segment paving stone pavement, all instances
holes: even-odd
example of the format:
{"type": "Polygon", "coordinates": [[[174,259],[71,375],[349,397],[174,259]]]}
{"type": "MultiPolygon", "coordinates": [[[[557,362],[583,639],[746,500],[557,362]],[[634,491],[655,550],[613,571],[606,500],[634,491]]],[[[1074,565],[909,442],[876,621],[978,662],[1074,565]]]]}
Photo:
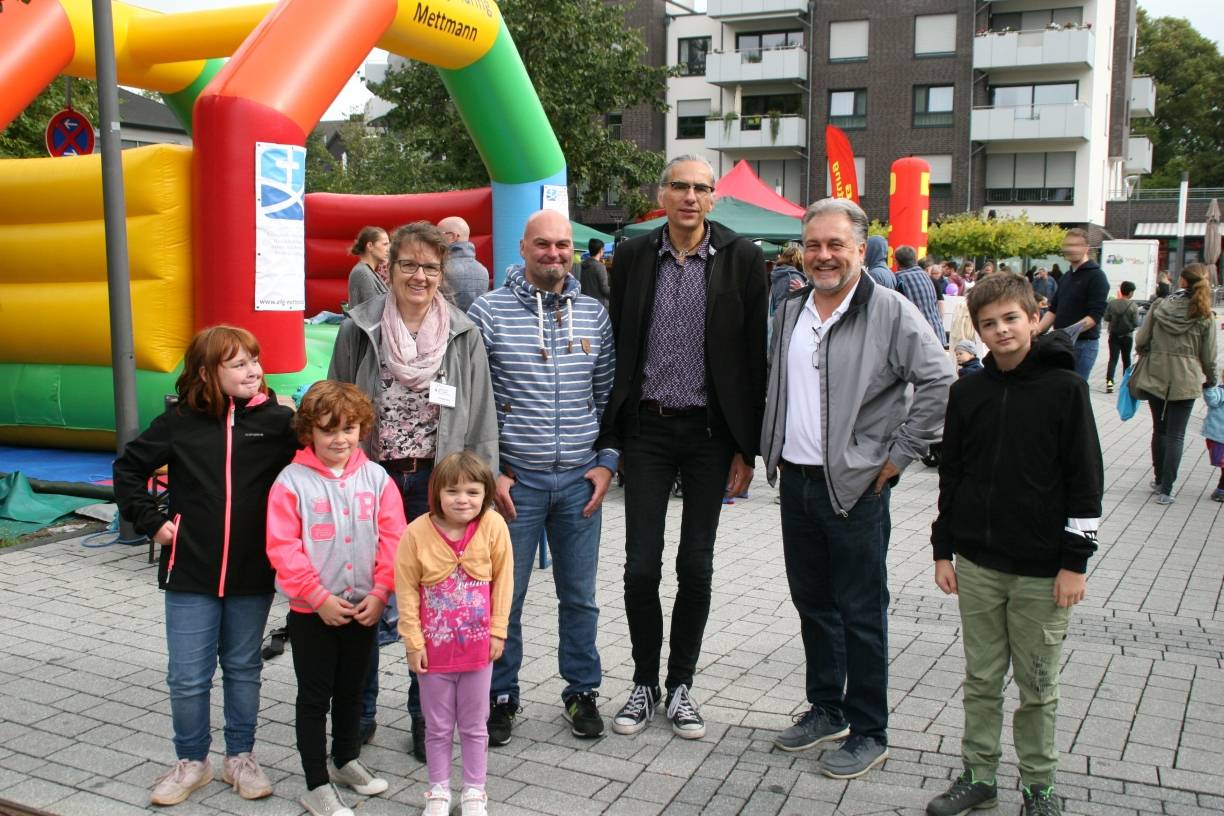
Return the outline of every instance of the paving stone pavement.
{"type": "MultiPolygon", "coordinates": [[[[549,571],[535,571],[524,618],[523,714],[511,745],[491,750],[489,791],[495,815],[659,814],[914,814],[958,772],[963,664],[956,604],[933,587],[928,538],[937,485],[935,472],[916,463],[893,493],[890,568],[890,759],[862,780],[838,782],[817,773],[817,752],[790,754],[771,749],[771,736],[803,708],[803,652],[784,576],[776,495],[759,472],[748,499],[724,508],[718,543],[713,604],[695,691],[710,727],[699,742],[675,739],[660,717],[638,736],[579,741],[562,721],[556,672],[555,608],[549,571]]],[[[1198,431],[1203,403],[1192,421],[1176,504],[1158,507],[1148,494],[1148,414],[1123,424],[1098,385],[1093,397],[1106,460],[1107,488],[1101,551],[1090,563],[1087,598],[1075,611],[1065,653],[1058,739],[1063,754],[1058,789],[1069,813],[1111,815],[1224,813],[1224,624],[1221,507],[1209,499],[1219,474],[1208,465],[1198,431]]],[[[0,553],[0,712],[0,798],[70,816],[146,812],[148,786],[173,758],[165,681],[162,599],[141,548],[88,549],[71,540],[0,553]]],[[[298,814],[303,785],[293,734],[295,686],[289,655],[267,662],[256,753],[277,786],[274,798],[246,803],[218,780],[170,811],[177,816],[298,814]]],[[[384,647],[378,733],[362,757],[392,783],[386,795],[357,802],[357,814],[403,814],[420,806],[426,771],[407,754],[406,665],[399,645],[384,647]]],[[[613,489],[606,505],[599,579],[600,647],[605,673],[603,713],[610,717],[630,687],[632,668],[622,597],[623,493],[613,489]]],[[[1009,726],[1005,727],[1000,814],[1021,810],[1009,726]]],[[[214,693],[214,764],[220,769],[221,694],[214,693]]],[[[669,505],[669,559],[674,553],[681,503],[669,505]]],[[[674,598],[675,580],[665,572],[664,593],[674,598]]],[[[1008,684],[1008,712],[1017,706],[1015,687],[1008,684]]],[[[271,621],[278,621],[287,607],[278,600],[271,621]]]]}

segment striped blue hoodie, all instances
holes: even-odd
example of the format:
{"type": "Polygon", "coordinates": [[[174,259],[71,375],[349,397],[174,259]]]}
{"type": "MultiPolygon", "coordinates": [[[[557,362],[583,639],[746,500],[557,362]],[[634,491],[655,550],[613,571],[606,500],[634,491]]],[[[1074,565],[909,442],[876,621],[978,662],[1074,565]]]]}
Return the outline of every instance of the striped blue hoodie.
{"type": "Polygon", "coordinates": [[[593,447],[613,383],[615,363],[614,339],[608,313],[596,299],[580,294],[580,283],[568,274],[561,294],[539,290],[526,280],[522,266],[510,267],[504,287],[480,296],[467,312],[481,333],[488,353],[499,433],[499,451],[502,461],[524,486],[540,489],[557,489],[579,479],[590,467],[601,465],[615,471],[620,451],[609,449],[596,452],[593,447]]]}

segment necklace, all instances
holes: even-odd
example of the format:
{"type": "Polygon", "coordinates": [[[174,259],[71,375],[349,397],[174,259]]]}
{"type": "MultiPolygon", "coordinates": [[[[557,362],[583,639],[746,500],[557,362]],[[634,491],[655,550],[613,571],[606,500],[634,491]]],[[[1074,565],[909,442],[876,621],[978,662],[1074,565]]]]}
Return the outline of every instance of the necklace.
{"type": "Polygon", "coordinates": [[[695,242],[689,248],[680,248],[673,245],[673,247],[676,251],[678,264],[684,265],[687,258],[694,254],[695,251],[702,241],[704,237],[704,229],[695,242]]]}

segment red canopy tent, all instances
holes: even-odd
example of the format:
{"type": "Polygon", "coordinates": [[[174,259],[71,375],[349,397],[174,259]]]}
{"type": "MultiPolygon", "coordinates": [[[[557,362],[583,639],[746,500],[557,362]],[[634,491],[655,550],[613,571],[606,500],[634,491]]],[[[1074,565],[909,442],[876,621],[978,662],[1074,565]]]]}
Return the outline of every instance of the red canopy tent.
{"type": "MultiPolygon", "coordinates": [[[[727,196],[769,210],[793,217],[802,217],[806,210],[780,195],[762,181],[752,169],[746,160],[740,160],[729,172],[716,182],[714,195],[715,199],[727,196]]],[[[659,217],[665,213],[660,207],[647,213],[636,220],[644,221],[659,217]]]]}

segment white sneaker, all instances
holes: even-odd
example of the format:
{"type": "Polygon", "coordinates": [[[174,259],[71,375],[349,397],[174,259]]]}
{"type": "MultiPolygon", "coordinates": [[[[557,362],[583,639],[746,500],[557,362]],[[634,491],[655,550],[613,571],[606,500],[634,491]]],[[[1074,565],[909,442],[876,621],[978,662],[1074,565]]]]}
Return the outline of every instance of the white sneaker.
{"type": "Polygon", "coordinates": [[[180,759],[166,772],[156,780],[150,799],[151,804],[165,806],[178,804],[186,800],[192,792],[209,784],[214,778],[212,766],[208,760],[198,761],[180,759]]]}
{"type": "Polygon", "coordinates": [[[451,792],[448,787],[439,784],[434,786],[424,794],[426,802],[423,812],[423,816],[449,816],[451,804],[451,792]]]}
{"type": "Polygon", "coordinates": [[[374,776],[358,759],[354,759],[340,768],[333,768],[330,775],[332,780],[348,787],[359,794],[367,796],[377,795],[386,791],[390,784],[384,779],[374,776]]]}
{"type": "Polygon", "coordinates": [[[244,799],[253,800],[270,796],[273,792],[272,784],[250,752],[225,757],[223,765],[223,781],[228,784],[244,799]]]}
{"type": "Polygon", "coordinates": [[[461,800],[461,816],[488,816],[487,803],[487,796],[484,790],[469,787],[463,792],[461,800]]]}
{"type": "Polygon", "coordinates": [[[309,791],[301,798],[300,802],[310,816],[355,816],[354,812],[345,805],[338,792],[333,784],[326,784],[309,791]]]}

